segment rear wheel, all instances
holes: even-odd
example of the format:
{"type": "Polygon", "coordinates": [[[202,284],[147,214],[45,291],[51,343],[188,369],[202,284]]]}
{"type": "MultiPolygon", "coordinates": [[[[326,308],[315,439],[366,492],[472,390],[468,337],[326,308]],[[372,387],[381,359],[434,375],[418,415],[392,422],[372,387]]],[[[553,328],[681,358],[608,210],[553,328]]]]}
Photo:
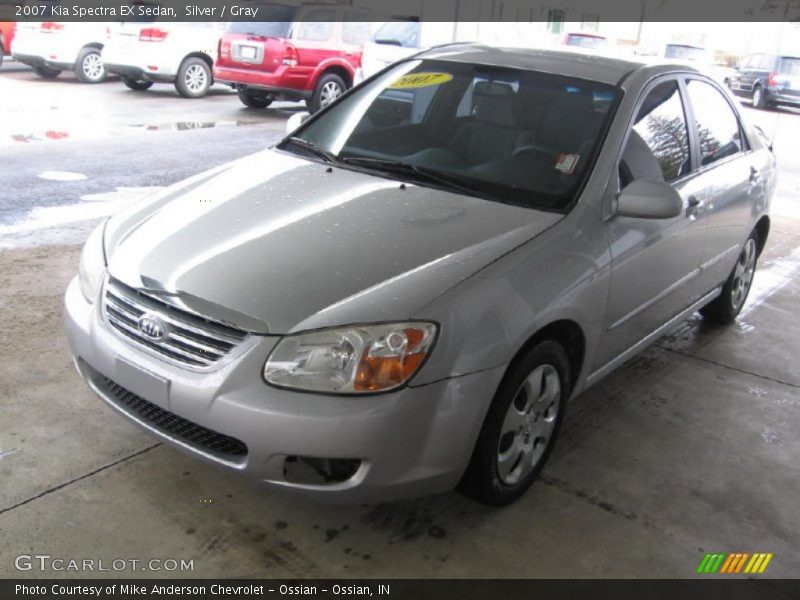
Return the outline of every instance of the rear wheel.
{"type": "Polygon", "coordinates": [[[175,86],[180,95],[186,98],[200,98],[206,95],[212,83],[212,79],[211,68],[205,60],[197,57],[191,57],[184,60],[179,69],[175,86]]]}
{"type": "Polygon", "coordinates": [[[238,91],[238,97],[243,104],[249,108],[258,109],[264,109],[271,105],[272,99],[263,94],[259,94],[243,90],[238,91]]]}
{"type": "Polygon", "coordinates": [[[74,68],[75,75],[80,82],[93,84],[103,82],[106,78],[106,72],[103,64],[100,50],[92,47],[87,47],[82,50],[79,55],[74,68]]]}
{"type": "Polygon", "coordinates": [[[144,91],[149,89],[153,84],[153,82],[149,80],[143,78],[139,79],[135,79],[127,77],[123,77],[122,80],[125,86],[132,90],[137,91],[144,91]]]}
{"type": "Polygon", "coordinates": [[[549,340],[538,343],[510,368],[500,385],[484,422],[468,468],[459,485],[459,491],[483,503],[498,506],[509,504],[524,494],[541,471],[554,445],[571,386],[569,363],[565,350],[559,343],[549,340]]]}
{"type": "Polygon", "coordinates": [[[766,100],[766,96],[763,91],[762,87],[760,85],[756,85],[753,90],[752,95],[752,103],[755,108],[762,109],[766,108],[767,104],[766,100]]]}
{"type": "Polygon", "coordinates": [[[750,290],[757,264],[758,252],[758,234],[755,230],[747,240],[731,273],[723,286],[722,291],[716,299],[701,309],[701,314],[712,323],[723,325],[733,322],[742,310],[750,290]]]}
{"type": "Polygon", "coordinates": [[[339,76],[332,73],[322,75],[317,83],[316,87],[312,96],[307,102],[307,106],[310,112],[314,113],[330,104],[343,94],[347,88],[345,81],[339,76]]]}
{"type": "Polygon", "coordinates": [[[32,70],[41,78],[46,79],[55,79],[61,74],[62,70],[53,69],[45,67],[36,67],[32,70]]]}
{"type": "Polygon", "coordinates": [[[1,68],[4,60],[5,53],[5,49],[3,44],[0,40],[0,66],[1,68]]]}

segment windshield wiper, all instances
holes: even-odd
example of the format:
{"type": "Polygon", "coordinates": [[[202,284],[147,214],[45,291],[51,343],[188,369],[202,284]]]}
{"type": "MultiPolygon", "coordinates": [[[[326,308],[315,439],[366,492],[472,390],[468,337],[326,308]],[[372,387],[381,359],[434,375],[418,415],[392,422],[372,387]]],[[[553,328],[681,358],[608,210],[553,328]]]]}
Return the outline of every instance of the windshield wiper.
{"type": "Polygon", "coordinates": [[[359,166],[371,167],[389,172],[410,175],[416,180],[435,184],[446,188],[450,191],[471,195],[486,197],[476,186],[467,184],[459,177],[455,175],[449,175],[433,169],[399,161],[388,159],[365,157],[347,157],[339,159],[344,163],[359,166]]]}
{"type": "Polygon", "coordinates": [[[334,163],[338,162],[337,157],[331,152],[320,147],[313,142],[296,136],[293,136],[284,141],[281,146],[292,145],[296,146],[312,155],[322,159],[326,162],[334,163]]]}

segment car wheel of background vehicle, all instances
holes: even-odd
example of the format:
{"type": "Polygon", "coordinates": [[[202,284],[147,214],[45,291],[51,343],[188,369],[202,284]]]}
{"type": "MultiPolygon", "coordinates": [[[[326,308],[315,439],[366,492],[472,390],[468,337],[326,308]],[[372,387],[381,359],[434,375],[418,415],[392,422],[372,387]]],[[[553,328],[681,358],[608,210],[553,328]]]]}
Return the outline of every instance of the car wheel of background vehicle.
{"type": "Polygon", "coordinates": [[[34,72],[40,77],[44,79],[55,79],[61,74],[61,70],[46,68],[48,67],[35,67],[34,72]]]}
{"type": "Polygon", "coordinates": [[[307,102],[307,106],[310,112],[314,113],[323,108],[335,100],[345,92],[347,88],[345,81],[339,76],[332,73],[321,76],[317,84],[312,96],[307,102]]]}
{"type": "Polygon", "coordinates": [[[249,108],[260,109],[264,109],[271,105],[272,99],[264,95],[255,94],[251,92],[240,90],[238,93],[239,98],[242,103],[249,108]]]}
{"type": "Polygon", "coordinates": [[[723,286],[721,294],[715,300],[703,307],[700,311],[704,318],[715,324],[724,325],[729,324],[735,320],[744,305],[750,290],[758,259],[758,234],[755,230],[745,243],[741,253],[731,273],[723,286]]]}
{"type": "Polygon", "coordinates": [[[132,90],[137,91],[144,91],[149,89],[153,84],[153,82],[146,79],[136,79],[125,77],[123,77],[122,80],[125,86],[132,90]]]}
{"type": "Polygon", "coordinates": [[[106,72],[103,64],[100,49],[89,47],[83,49],[78,56],[74,70],[75,74],[79,81],[86,83],[102,83],[106,78],[106,72]]]}
{"type": "Polygon", "coordinates": [[[180,95],[186,98],[200,98],[206,95],[212,83],[212,76],[210,67],[203,59],[195,57],[191,57],[184,60],[179,69],[175,86],[180,95]]]}
{"type": "Polygon", "coordinates": [[[5,53],[5,49],[1,41],[0,44],[0,66],[1,68],[4,60],[5,53]]]}
{"type": "Polygon", "coordinates": [[[459,491],[483,503],[495,506],[507,505],[522,496],[541,471],[555,442],[571,387],[568,355],[559,343],[547,340],[540,342],[512,365],[502,380],[484,422],[469,465],[458,487],[459,491]]]}
{"type": "Polygon", "coordinates": [[[753,107],[760,109],[764,109],[766,106],[766,98],[760,85],[756,85],[753,90],[752,97],[752,101],[753,107]]]}

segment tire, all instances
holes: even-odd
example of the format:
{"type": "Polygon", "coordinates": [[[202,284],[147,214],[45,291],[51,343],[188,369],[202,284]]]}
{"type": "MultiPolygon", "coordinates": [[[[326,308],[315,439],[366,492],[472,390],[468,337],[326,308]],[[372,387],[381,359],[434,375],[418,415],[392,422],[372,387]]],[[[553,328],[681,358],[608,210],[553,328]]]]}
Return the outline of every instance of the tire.
{"type": "Polygon", "coordinates": [[[2,67],[4,61],[5,53],[5,48],[1,40],[0,42],[0,67],[2,67]]]}
{"type": "Polygon", "coordinates": [[[99,49],[91,47],[85,47],[79,54],[74,67],[74,72],[78,80],[83,83],[96,84],[105,81],[107,74],[102,62],[101,52],[99,49]]]}
{"type": "Polygon", "coordinates": [[[539,343],[512,364],[499,386],[481,429],[470,463],[458,487],[460,492],[482,503],[494,506],[507,505],[521,497],[534,481],[544,466],[556,440],[572,384],[567,353],[559,343],[547,340],[539,343]],[[535,394],[538,400],[529,400],[535,394]]]}
{"type": "Polygon", "coordinates": [[[45,67],[36,67],[33,69],[37,76],[44,79],[48,79],[48,80],[57,78],[61,74],[62,70],[53,69],[45,67]]]}
{"type": "Polygon", "coordinates": [[[239,90],[238,95],[239,99],[246,107],[254,109],[264,109],[272,104],[273,100],[265,95],[261,95],[251,92],[243,90],[239,90]]]}
{"type": "Polygon", "coordinates": [[[126,77],[122,77],[122,80],[125,86],[132,90],[137,91],[143,91],[147,90],[153,86],[153,82],[146,79],[142,79],[138,80],[132,78],[126,77]]]}
{"type": "Polygon", "coordinates": [[[203,97],[207,94],[212,83],[212,77],[211,68],[205,60],[197,57],[191,57],[184,60],[180,66],[175,84],[176,89],[182,97],[194,99],[203,97]]]}
{"type": "Polygon", "coordinates": [[[347,89],[347,85],[341,77],[332,73],[322,75],[318,81],[312,96],[306,103],[308,108],[311,113],[315,113],[326,106],[344,93],[347,89]]]}
{"type": "Polygon", "coordinates": [[[766,97],[761,86],[757,84],[754,86],[752,94],[752,103],[754,108],[761,109],[765,109],[767,104],[766,101],[766,97]]]}
{"type": "Polygon", "coordinates": [[[725,283],[719,296],[700,310],[704,318],[713,324],[724,325],[732,323],[740,313],[745,303],[751,287],[757,264],[759,243],[758,233],[754,230],[746,241],[734,267],[725,283]]]}

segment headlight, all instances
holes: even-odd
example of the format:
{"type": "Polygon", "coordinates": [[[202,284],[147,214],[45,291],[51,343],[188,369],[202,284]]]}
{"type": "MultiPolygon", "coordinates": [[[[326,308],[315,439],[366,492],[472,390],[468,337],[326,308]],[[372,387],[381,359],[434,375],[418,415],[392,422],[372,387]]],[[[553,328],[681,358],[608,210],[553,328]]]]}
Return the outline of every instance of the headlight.
{"type": "Polygon", "coordinates": [[[334,393],[369,393],[389,390],[403,385],[417,372],[432,346],[437,332],[436,324],[405,321],[400,323],[358,326],[323,330],[284,337],[273,350],[264,367],[264,380],[273,385],[301,390],[334,393]]]}
{"type": "Polygon", "coordinates": [[[104,234],[105,224],[104,222],[92,231],[83,248],[80,259],[79,272],[79,282],[81,291],[86,300],[91,303],[95,302],[105,271],[104,234]]]}

